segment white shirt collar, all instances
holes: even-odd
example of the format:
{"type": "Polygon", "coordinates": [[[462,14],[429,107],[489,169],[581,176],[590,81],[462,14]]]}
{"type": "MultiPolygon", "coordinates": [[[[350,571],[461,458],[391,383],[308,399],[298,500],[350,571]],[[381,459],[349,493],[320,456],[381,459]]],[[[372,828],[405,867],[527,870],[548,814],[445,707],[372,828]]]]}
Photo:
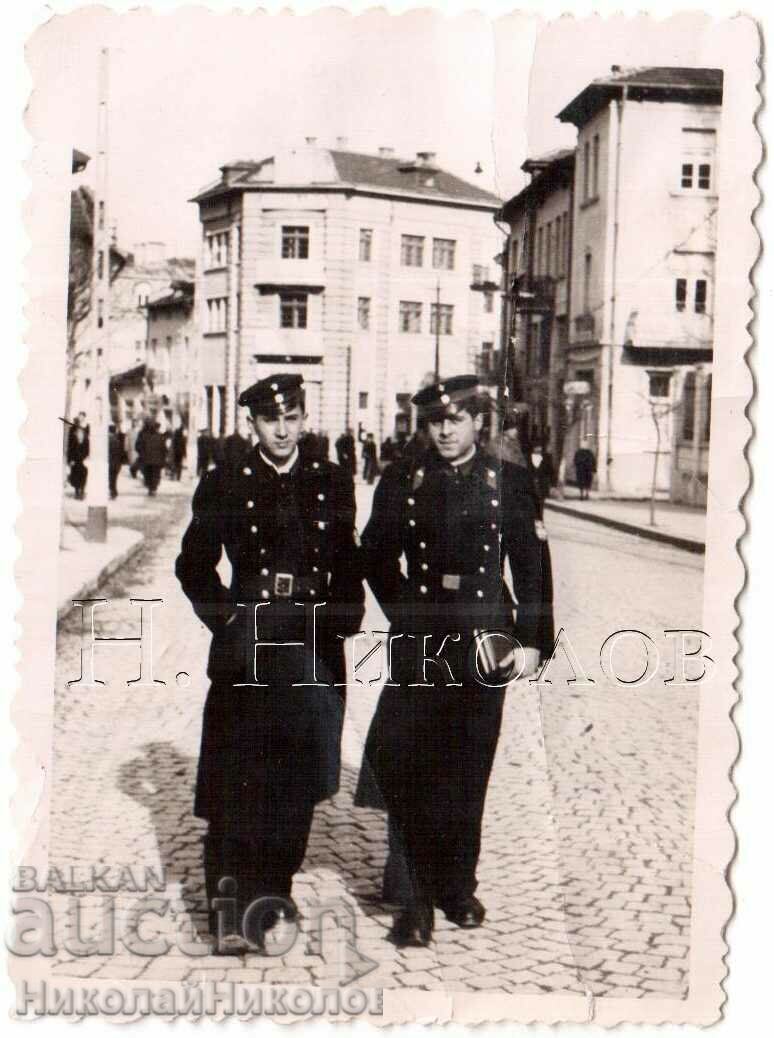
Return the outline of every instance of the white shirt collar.
{"type": "Polygon", "coordinates": [[[475,456],[476,450],[476,446],[474,443],[464,455],[450,462],[450,464],[455,467],[463,465],[470,461],[475,456]]]}
{"type": "Polygon", "coordinates": [[[259,453],[262,460],[268,465],[274,469],[277,474],[286,474],[292,469],[298,459],[299,455],[298,447],[295,448],[292,454],[287,461],[279,465],[272,461],[259,447],[259,453]]]}

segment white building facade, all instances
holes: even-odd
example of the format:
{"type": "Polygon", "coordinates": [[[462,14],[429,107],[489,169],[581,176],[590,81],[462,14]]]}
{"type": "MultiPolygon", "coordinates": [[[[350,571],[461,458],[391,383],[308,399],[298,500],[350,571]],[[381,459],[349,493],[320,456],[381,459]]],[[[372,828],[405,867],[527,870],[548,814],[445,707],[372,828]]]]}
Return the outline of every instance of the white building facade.
{"type": "Polygon", "coordinates": [[[217,435],[233,431],[237,397],[245,386],[280,369],[304,374],[310,428],[334,438],[347,427],[382,438],[412,431],[414,420],[408,400],[424,380],[434,376],[437,351],[440,376],[474,371],[479,353],[498,341],[499,303],[494,292],[477,290],[488,279],[503,240],[492,219],[500,204],[494,196],[439,169],[431,152],[403,162],[383,148],[378,156],[322,148],[312,142],[260,162],[238,162],[222,167],[221,181],[196,196],[204,235],[198,284],[200,421],[217,435]]]}
{"type": "Polygon", "coordinates": [[[657,68],[623,71],[614,66],[612,74],[587,86],[558,116],[579,129],[575,166],[569,341],[566,378],[571,385],[587,383],[589,392],[583,418],[565,439],[565,457],[570,461],[579,441],[585,438],[598,455],[598,488],[616,496],[649,497],[654,474],[658,494],[700,506],[706,499],[713,321],[718,136],[722,101],[722,71],[710,69],[657,68]]]}

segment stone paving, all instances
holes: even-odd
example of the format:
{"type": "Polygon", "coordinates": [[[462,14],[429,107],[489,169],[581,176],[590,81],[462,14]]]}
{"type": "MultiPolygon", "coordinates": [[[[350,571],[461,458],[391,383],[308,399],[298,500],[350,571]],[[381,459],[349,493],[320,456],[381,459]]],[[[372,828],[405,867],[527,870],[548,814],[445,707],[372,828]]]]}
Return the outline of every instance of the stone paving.
{"type": "MultiPolygon", "coordinates": [[[[208,638],[178,588],[171,571],[188,512],[189,485],[162,485],[162,499],[146,503],[152,536],[138,557],[106,585],[102,636],[137,635],[138,614],[129,597],[164,598],[154,617],[154,677],[166,685],[126,686],[139,673],[137,646],[101,647],[96,651],[96,673],[109,683],[94,689],[65,683],[80,673],[80,616],[73,612],[59,624],[50,862],[63,870],[109,866],[113,878],[121,867],[165,869],[166,914],[144,916],[142,939],[161,937],[169,946],[164,954],[139,956],[121,943],[143,894],[125,888],[111,897],[117,940],[86,956],[66,949],[68,894],[52,894],[58,929],[54,975],[118,979],[169,980],[225,979],[329,986],[358,977],[360,986],[530,993],[559,992],[629,997],[686,996],[688,980],[692,824],[697,712],[696,695],[653,683],[639,689],[613,688],[599,672],[599,648],[614,630],[634,626],[653,635],[670,627],[701,627],[702,561],[686,553],[557,515],[546,516],[554,560],[557,618],[595,684],[589,688],[564,684],[560,662],[552,685],[515,684],[510,691],[487,803],[478,892],[489,911],[483,928],[461,931],[438,914],[435,940],[431,948],[398,950],[384,940],[391,918],[376,899],[387,849],[383,815],[351,807],[362,746],[379,687],[349,686],[341,792],[318,808],[305,863],[293,891],[303,913],[302,931],[289,951],[282,951],[283,930],[272,931],[272,956],[212,957],[202,939],[204,914],[200,843],[205,826],[190,814],[205,685],[204,667],[208,638]],[[319,924],[320,904],[334,908],[319,924]]],[[[82,938],[104,934],[103,893],[80,894],[82,938]]],[[[637,672],[638,654],[621,650],[621,670],[637,672]]],[[[365,627],[379,630],[382,615],[371,600],[365,627]]],[[[360,520],[367,518],[370,489],[358,487],[360,520]]]]}

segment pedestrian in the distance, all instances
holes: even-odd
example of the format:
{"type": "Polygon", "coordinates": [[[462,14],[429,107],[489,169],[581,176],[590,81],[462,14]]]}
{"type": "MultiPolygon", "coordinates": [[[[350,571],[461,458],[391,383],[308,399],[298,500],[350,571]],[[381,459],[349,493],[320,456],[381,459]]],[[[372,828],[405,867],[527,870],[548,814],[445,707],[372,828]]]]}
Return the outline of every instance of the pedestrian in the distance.
{"type": "Polygon", "coordinates": [[[363,614],[364,592],[354,526],[355,504],[351,476],[329,462],[298,451],[305,415],[304,385],[300,375],[276,374],[242,392],[238,403],[249,409],[259,442],[233,464],[223,463],[204,473],[193,498],[193,519],[184,536],[175,571],[199,619],[213,632],[208,669],[211,684],[204,712],[194,814],[210,823],[203,853],[211,930],[218,955],[263,948],[263,933],[279,914],[292,918],[298,913],[292,898],[293,878],[303,862],[315,805],[338,790],[346,673],[343,637],[358,632],[363,614]],[[231,586],[223,586],[217,568],[224,551],[231,563],[231,586]],[[226,891],[237,911],[218,919],[217,901],[226,891]],[[306,628],[310,612],[315,616],[315,637],[306,628]]]}
{"type": "Polygon", "coordinates": [[[172,436],[172,478],[177,481],[180,481],[184,464],[187,446],[187,437],[185,429],[181,423],[174,430],[172,436]]]}
{"type": "Polygon", "coordinates": [[[109,492],[111,500],[115,500],[118,496],[117,481],[121,468],[125,462],[126,458],[124,437],[117,429],[115,425],[111,424],[108,431],[108,462],[109,492]]]}
{"type": "Polygon", "coordinates": [[[355,439],[351,428],[347,428],[336,440],[335,446],[338,462],[341,468],[349,474],[353,479],[356,471],[356,458],[355,439]]]}
{"type": "Polygon", "coordinates": [[[160,431],[158,422],[152,421],[143,438],[141,453],[143,477],[149,496],[155,496],[160,482],[162,470],[166,462],[167,452],[165,438],[160,431]]]}
{"type": "Polygon", "coordinates": [[[576,475],[576,480],[579,490],[581,500],[587,500],[596,470],[596,456],[585,441],[576,451],[574,457],[574,463],[576,475]]]}
{"type": "Polygon", "coordinates": [[[369,432],[366,437],[362,447],[363,463],[363,478],[369,485],[373,484],[379,470],[377,456],[377,446],[373,434],[369,432]]]}
{"type": "Polygon", "coordinates": [[[542,520],[544,509],[544,502],[549,495],[555,479],[553,460],[550,453],[544,453],[542,444],[538,443],[533,445],[527,460],[529,470],[535,493],[535,498],[538,508],[538,518],[542,520]]]}
{"type": "Polygon", "coordinates": [[[69,467],[69,480],[74,490],[76,499],[81,501],[84,497],[88,474],[88,467],[84,464],[90,453],[88,430],[79,424],[72,427],[70,431],[67,459],[69,467]]]}

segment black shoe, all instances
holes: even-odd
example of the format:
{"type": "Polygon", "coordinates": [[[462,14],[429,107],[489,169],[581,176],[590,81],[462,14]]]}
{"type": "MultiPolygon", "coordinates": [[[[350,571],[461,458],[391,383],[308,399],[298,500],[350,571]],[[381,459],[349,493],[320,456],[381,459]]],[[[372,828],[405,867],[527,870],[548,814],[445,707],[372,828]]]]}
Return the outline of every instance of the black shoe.
{"type": "Polygon", "coordinates": [[[392,927],[387,938],[399,948],[408,947],[426,947],[431,943],[434,923],[434,914],[432,908],[414,905],[402,909],[394,918],[392,927]]]}
{"type": "Polygon", "coordinates": [[[482,925],[486,915],[486,910],[483,904],[475,897],[471,895],[453,901],[445,902],[439,905],[449,921],[462,928],[469,929],[476,928],[482,925]]]}

